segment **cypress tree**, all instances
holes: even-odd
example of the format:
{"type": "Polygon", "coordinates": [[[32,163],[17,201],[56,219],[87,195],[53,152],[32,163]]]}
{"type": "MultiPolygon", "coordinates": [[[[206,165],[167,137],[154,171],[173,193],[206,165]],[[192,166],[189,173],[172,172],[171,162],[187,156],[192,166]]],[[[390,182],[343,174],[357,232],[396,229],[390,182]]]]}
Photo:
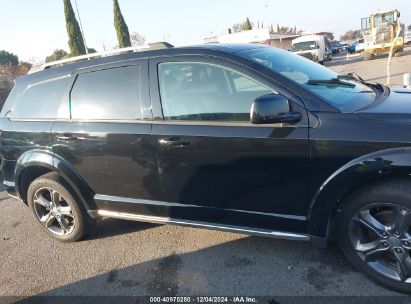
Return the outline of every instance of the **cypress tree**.
{"type": "Polygon", "coordinates": [[[77,56],[86,54],[86,52],[83,37],[78,23],[71,4],[70,0],[64,0],[64,8],[66,23],[67,32],[69,37],[69,41],[68,42],[71,54],[71,56],[77,56]]]}
{"type": "Polygon", "coordinates": [[[114,25],[116,30],[118,42],[120,48],[130,47],[131,45],[130,36],[128,28],[120,9],[119,5],[118,0],[113,0],[114,12],[114,25]]]}
{"type": "Polygon", "coordinates": [[[244,22],[242,30],[245,31],[247,31],[252,30],[252,26],[250,21],[248,17],[247,18],[245,22],[244,22]]]}

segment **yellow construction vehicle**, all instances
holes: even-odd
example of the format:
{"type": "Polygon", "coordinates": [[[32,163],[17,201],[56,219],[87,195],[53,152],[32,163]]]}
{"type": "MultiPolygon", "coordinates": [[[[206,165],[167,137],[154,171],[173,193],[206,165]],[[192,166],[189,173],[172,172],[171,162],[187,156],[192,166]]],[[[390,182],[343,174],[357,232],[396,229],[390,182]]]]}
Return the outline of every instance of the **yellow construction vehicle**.
{"type": "Polygon", "coordinates": [[[404,46],[404,32],[399,21],[400,14],[399,10],[395,9],[394,10],[380,11],[378,13],[372,14],[370,17],[362,18],[361,23],[362,32],[364,36],[364,60],[370,60],[377,54],[389,53],[393,45],[393,54],[398,57],[402,55],[404,46]]]}

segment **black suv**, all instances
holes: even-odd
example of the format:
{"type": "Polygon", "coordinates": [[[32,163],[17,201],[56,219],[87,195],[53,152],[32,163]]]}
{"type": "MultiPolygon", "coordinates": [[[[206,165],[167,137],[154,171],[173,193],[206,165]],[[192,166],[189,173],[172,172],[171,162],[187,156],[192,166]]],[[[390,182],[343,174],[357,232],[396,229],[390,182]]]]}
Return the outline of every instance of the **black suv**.
{"type": "Polygon", "coordinates": [[[0,137],[3,176],[8,192],[28,205],[36,219],[50,235],[62,241],[75,241],[85,236],[98,218],[109,217],[147,222],[176,224],[305,241],[324,247],[334,239],[354,265],[381,283],[401,291],[411,292],[411,90],[390,89],[382,85],[368,83],[353,74],[339,75],[320,65],[286,51],[259,45],[212,45],[134,52],[54,67],[28,75],[18,80],[1,112],[0,137]]]}

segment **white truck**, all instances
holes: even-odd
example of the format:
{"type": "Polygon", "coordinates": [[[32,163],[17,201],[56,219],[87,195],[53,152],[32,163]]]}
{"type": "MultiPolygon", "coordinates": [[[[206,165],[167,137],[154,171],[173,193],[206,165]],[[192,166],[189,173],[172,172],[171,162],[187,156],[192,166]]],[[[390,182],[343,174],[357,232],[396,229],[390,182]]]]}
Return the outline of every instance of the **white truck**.
{"type": "Polygon", "coordinates": [[[326,49],[326,41],[324,36],[318,35],[306,35],[301,37],[297,38],[292,41],[292,47],[291,51],[299,55],[319,63],[322,64],[327,60],[326,49]]]}

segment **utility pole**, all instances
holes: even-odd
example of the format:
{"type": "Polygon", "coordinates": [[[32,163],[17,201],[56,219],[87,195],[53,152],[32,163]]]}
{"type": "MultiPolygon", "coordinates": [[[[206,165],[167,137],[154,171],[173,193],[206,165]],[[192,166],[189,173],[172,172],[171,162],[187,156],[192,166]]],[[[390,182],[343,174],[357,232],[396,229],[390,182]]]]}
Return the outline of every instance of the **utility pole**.
{"type": "Polygon", "coordinates": [[[265,23],[267,27],[269,23],[268,20],[268,7],[269,7],[267,3],[265,6],[265,23]]]}
{"type": "Polygon", "coordinates": [[[84,44],[86,52],[86,54],[88,54],[88,50],[85,37],[82,25],[81,19],[78,8],[77,1],[78,0],[74,0],[77,14],[79,21],[80,30],[82,34],[84,44]]]}

